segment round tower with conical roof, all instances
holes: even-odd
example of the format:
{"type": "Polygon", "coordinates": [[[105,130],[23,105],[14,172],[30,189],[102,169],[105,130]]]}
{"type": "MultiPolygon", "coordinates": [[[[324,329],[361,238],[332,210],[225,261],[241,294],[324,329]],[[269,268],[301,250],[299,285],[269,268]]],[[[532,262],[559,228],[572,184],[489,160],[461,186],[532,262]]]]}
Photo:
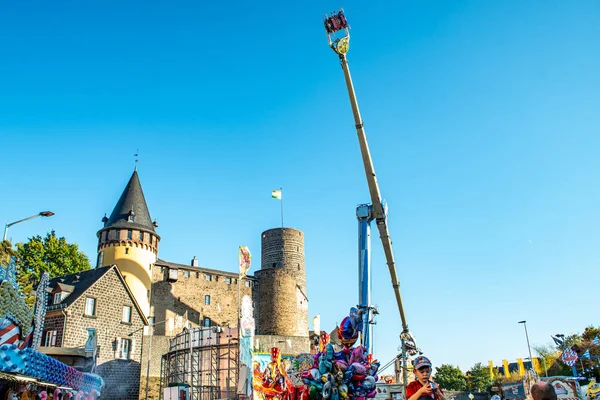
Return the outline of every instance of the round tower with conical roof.
{"type": "Polygon", "coordinates": [[[119,267],[136,300],[147,317],[150,311],[150,294],[152,279],[152,268],[157,259],[160,237],[155,230],[157,223],[152,221],[141,186],[137,171],[135,170],[110,216],[102,219],[104,226],[98,232],[98,260],[97,267],[115,264],[119,267]]]}

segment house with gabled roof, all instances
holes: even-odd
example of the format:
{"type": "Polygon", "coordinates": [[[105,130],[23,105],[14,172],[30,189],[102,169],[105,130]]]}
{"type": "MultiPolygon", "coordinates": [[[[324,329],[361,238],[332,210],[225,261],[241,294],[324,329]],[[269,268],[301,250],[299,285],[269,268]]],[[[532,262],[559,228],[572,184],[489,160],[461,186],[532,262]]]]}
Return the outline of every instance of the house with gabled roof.
{"type": "Polygon", "coordinates": [[[148,322],[141,308],[117,265],[111,265],[51,279],[48,288],[48,305],[41,344],[39,350],[81,371],[96,373],[103,377],[106,386],[102,391],[102,399],[138,399],[139,393],[140,367],[142,348],[143,329],[148,322]]]}

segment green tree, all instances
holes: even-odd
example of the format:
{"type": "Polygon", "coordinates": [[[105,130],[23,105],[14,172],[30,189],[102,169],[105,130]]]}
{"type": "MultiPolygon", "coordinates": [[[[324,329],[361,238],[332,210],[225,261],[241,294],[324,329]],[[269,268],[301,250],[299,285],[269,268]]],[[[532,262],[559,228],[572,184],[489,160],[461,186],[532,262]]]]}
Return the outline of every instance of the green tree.
{"type": "Polygon", "coordinates": [[[447,390],[462,391],[466,390],[467,384],[466,379],[459,367],[457,367],[447,364],[443,364],[437,368],[435,373],[434,380],[442,389],[447,390]]]}
{"type": "Polygon", "coordinates": [[[489,369],[480,363],[476,363],[467,374],[468,383],[467,385],[467,389],[472,392],[486,392],[490,386],[491,380],[489,369]]]}
{"type": "Polygon", "coordinates": [[[16,246],[18,272],[17,273],[17,278],[22,290],[26,296],[27,302],[33,304],[34,298],[33,285],[37,283],[44,272],[48,272],[50,278],[74,273],[90,269],[90,262],[87,256],[81,252],[76,244],[69,244],[64,237],[57,238],[55,231],[52,231],[43,238],[39,235],[31,238],[25,243],[18,243],[16,246]]]}
{"type": "Polygon", "coordinates": [[[8,261],[9,261],[11,256],[16,256],[16,253],[12,247],[11,243],[9,241],[5,240],[1,242],[0,243],[0,266],[4,266],[8,265],[8,261]]]}

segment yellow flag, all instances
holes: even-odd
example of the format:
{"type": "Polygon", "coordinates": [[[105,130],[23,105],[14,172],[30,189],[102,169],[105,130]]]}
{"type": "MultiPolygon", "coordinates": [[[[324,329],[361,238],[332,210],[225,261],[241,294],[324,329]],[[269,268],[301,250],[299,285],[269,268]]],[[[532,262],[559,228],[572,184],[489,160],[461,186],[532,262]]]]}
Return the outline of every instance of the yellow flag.
{"type": "Polygon", "coordinates": [[[540,365],[539,358],[533,358],[533,362],[532,365],[534,370],[538,375],[542,375],[542,369],[540,365]]]}
{"type": "Polygon", "coordinates": [[[509,377],[510,376],[509,365],[507,360],[503,360],[504,375],[505,377],[509,377]]]}
{"type": "Polygon", "coordinates": [[[525,372],[525,369],[522,357],[517,359],[519,375],[522,376],[524,376],[525,372]]]}
{"type": "Polygon", "coordinates": [[[493,361],[489,361],[489,366],[490,380],[493,381],[494,377],[494,368],[493,361]]]}

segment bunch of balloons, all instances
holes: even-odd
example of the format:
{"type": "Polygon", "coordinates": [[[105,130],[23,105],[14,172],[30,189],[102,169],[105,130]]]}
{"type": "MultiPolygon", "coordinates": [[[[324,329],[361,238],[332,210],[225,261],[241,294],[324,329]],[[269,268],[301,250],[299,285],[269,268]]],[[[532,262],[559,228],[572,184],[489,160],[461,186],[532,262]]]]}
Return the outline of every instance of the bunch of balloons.
{"type": "Polygon", "coordinates": [[[372,359],[372,355],[368,354],[365,347],[359,346],[354,348],[350,347],[355,344],[362,329],[362,322],[360,314],[356,308],[352,308],[348,317],[343,320],[338,331],[338,337],[344,346],[341,351],[335,352],[329,336],[326,332],[321,335],[320,346],[321,351],[316,354],[314,358],[313,368],[302,373],[302,379],[306,388],[301,395],[301,400],[318,400],[322,399],[337,400],[343,400],[349,398],[353,400],[364,400],[368,398],[374,398],[376,394],[376,383],[378,379],[377,373],[380,363],[372,359]]]}

